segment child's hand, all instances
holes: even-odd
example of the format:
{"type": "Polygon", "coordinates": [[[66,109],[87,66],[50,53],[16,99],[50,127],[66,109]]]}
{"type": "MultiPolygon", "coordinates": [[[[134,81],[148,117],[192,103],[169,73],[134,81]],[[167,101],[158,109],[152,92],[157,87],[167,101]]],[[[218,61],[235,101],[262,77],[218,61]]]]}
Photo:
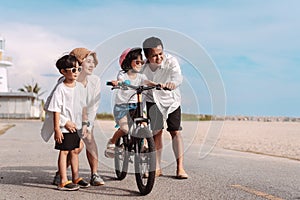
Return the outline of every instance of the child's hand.
{"type": "Polygon", "coordinates": [[[67,122],[64,127],[70,132],[72,133],[76,132],[77,128],[76,129],[76,124],[71,121],[67,121],[67,122]]]}
{"type": "Polygon", "coordinates": [[[111,81],[113,85],[114,86],[118,86],[118,81],[111,81]]]}
{"type": "Polygon", "coordinates": [[[64,138],[63,134],[62,134],[61,130],[55,130],[54,138],[57,143],[60,144],[61,144],[64,138]]]}

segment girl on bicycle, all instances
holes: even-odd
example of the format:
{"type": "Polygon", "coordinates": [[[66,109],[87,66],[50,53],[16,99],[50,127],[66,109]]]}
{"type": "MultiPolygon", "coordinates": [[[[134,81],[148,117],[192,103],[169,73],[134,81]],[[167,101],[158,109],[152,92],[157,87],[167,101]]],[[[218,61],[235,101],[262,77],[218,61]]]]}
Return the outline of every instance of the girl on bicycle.
{"type": "MultiPolygon", "coordinates": [[[[114,158],[115,148],[115,144],[118,139],[119,138],[128,133],[132,121],[132,117],[135,113],[137,108],[137,97],[134,90],[117,90],[115,97],[115,104],[113,112],[116,123],[119,128],[109,140],[104,155],[109,158],[114,158]]],[[[140,73],[141,70],[144,63],[142,55],[142,48],[128,48],[122,53],[119,59],[119,63],[122,70],[120,70],[117,76],[117,81],[112,81],[112,85],[116,86],[120,83],[126,80],[129,80],[131,85],[137,86],[149,83],[145,75],[140,73]]]]}

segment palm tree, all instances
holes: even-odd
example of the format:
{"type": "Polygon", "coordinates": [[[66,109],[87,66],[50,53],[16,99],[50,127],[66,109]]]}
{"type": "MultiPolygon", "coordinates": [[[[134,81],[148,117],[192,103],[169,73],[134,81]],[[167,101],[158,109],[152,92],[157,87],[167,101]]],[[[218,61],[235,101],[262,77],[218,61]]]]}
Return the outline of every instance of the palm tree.
{"type": "MultiPolygon", "coordinates": [[[[20,88],[17,90],[23,92],[27,93],[31,93],[35,94],[35,95],[37,99],[38,101],[39,99],[39,97],[45,93],[45,91],[41,92],[39,91],[41,91],[41,87],[37,84],[39,83],[35,83],[35,85],[32,81],[32,84],[24,85],[24,88],[20,88]]],[[[33,101],[34,103],[34,100],[33,101]]]]}

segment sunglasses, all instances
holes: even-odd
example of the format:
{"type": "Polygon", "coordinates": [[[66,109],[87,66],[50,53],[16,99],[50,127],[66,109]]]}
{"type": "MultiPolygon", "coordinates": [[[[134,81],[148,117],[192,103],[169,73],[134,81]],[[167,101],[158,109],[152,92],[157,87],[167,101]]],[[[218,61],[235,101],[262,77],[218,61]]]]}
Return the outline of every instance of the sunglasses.
{"type": "Polygon", "coordinates": [[[77,68],[73,67],[74,68],[67,68],[64,70],[69,70],[73,73],[76,73],[76,71],[81,72],[82,70],[82,68],[81,67],[77,68]]]}
{"type": "Polygon", "coordinates": [[[136,65],[141,65],[139,64],[143,65],[144,63],[144,61],[134,60],[132,61],[134,61],[136,65]]]}

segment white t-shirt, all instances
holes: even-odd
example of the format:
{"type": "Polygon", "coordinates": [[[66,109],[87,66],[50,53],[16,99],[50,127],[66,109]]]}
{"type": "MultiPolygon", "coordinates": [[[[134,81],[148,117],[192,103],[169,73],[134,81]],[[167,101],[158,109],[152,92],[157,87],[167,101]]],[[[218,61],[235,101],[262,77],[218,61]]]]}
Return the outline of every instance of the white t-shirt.
{"type": "MultiPolygon", "coordinates": [[[[115,104],[133,103],[137,103],[137,98],[136,91],[130,88],[127,89],[129,90],[121,90],[123,89],[116,90],[115,97],[115,104]]],[[[128,74],[123,71],[121,71],[118,73],[117,80],[122,81],[129,80],[131,85],[138,86],[143,85],[145,80],[147,79],[145,75],[140,73],[137,73],[137,75],[135,79],[130,79],[128,75],[128,74]]]]}
{"type": "Polygon", "coordinates": [[[89,125],[88,130],[92,129],[97,112],[99,106],[100,100],[101,83],[99,77],[95,75],[88,75],[87,78],[87,83],[86,87],[87,93],[87,112],[88,120],[90,123],[90,127],[89,125]]]}
{"type": "Polygon", "coordinates": [[[162,63],[160,67],[154,71],[151,70],[148,63],[145,64],[143,68],[143,74],[145,74],[147,79],[154,82],[159,83],[163,83],[172,82],[176,85],[176,89],[171,91],[165,90],[149,90],[146,96],[146,101],[156,103],[156,104],[162,113],[165,119],[166,119],[168,115],[174,111],[180,106],[181,102],[181,96],[180,92],[179,87],[182,82],[183,78],[181,72],[180,66],[176,58],[172,55],[166,54],[162,63]]]}
{"type": "MultiPolygon", "coordinates": [[[[66,118],[75,123],[78,130],[81,129],[82,125],[82,112],[83,108],[87,106],[87,91],[81,83],[77,82],[76,83],[75,87],[68,87],[63,83],[59,84],[54,92],[51,100],[48,107],[48,111],[53,112],[59,112],[61,117],[66,118]]],[[[61,131],[64,132],[69,132],[64,126],[64,124],[60,124],[61,131]]]]}

